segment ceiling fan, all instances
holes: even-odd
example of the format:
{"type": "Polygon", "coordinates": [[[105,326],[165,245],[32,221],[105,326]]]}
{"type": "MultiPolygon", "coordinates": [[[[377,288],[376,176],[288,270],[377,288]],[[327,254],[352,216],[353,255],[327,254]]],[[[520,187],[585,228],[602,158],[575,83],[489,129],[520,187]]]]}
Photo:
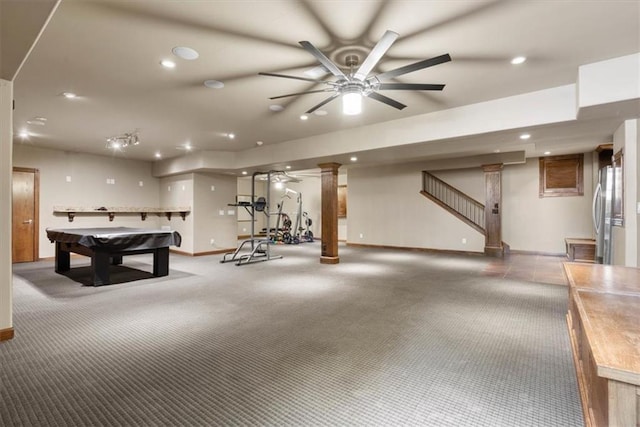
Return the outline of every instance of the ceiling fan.
{"type": "Polygon", "coordinates": [[[349,115],[360,114],[362,97],[367,97],[401,110],[407,106],[378,92],[378,91],[391,90],[427,90],[440,91],[444,88],[445,84],[384,83],[383,81],[439,64],[451,61],[450,55],[446,54],[424,60],[375,75],[368,75],[399,36],[396,32],[387,30],[363,62],[360,65],[358,55],[347,55],[345,64],[351,69],[347,75],[333,62],[308,41],[299,41],[300,45],[311,54],[331,73],[338,79],[334,81],[324,80],[273,73],[259,72],[260,75],[293,79],[325,84],[326,88],[271,97],[272,100],[293,96],[325,92],[332,93],[328,98],[306,111],[306,114],[310,114],[341,95],[343,100],[343,113],[349,115]]]}

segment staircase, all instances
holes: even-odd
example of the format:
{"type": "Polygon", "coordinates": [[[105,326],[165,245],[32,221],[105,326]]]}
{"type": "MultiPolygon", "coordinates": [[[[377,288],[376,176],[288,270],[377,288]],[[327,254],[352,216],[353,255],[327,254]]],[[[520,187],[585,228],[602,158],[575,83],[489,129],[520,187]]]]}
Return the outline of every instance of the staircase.
{"type": "Polygon", "coordinates": [[[485,206],[472,198],[426,171],[423,171],[423,189],[420,193],[452,214],[479,232],[485,235],[485,206]]]}
{"type": "MultiPolygon", "coordinates": [[[[485,221],[485,206],[479,202],[426,171],[423,171],[423,189],[420,193],[455,216],[462,221],[480,233],[486,236],[485,221]]],[[[507,255],[509,251],[509,246],[502,241],[503,255],[507,255]]]]}

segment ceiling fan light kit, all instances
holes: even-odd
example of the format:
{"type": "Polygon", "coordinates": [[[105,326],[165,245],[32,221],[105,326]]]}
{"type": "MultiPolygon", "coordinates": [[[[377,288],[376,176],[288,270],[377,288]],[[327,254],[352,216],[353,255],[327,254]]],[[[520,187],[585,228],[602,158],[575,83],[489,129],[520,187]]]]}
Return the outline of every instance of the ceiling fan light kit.
{"type": "Polygon", "coordinates": [[[327,85],[324,89],[306,91],[271,97],[272,100],[293,96],[325,92],[333,94],[305,112],[305,114],[310,114],[341,95],[342,99],[343,114],[348,115],[356,115],[362,112],[362,98],[367,97],[400,110],[407,106],[378,92],[378,91],[389,90],[419,90],[440,91],[444,89],[445,84],[384,83],[383,81],[446,62],[451,61],[450,55],[446,54],[424,60],[375,75],[369,75],[398,37],[398,33],[387,30],[360,66],[358,55],[347,55],[346,64],[350,69],[349,74],[345,74],[338,66],[308,41],[302,41],[298,43],[319,61],[322,66],[338,79],[334,81],[272,73],[258,73],[261,75],[307,81],[327,85]]]}
{"type": "Polygon", "coordinates": [[[348,115],[357,115],[361,113],[362,109],[362,97],[361,93],[357,90],[343,91],[342,100],[343,114],[348,115]]]}

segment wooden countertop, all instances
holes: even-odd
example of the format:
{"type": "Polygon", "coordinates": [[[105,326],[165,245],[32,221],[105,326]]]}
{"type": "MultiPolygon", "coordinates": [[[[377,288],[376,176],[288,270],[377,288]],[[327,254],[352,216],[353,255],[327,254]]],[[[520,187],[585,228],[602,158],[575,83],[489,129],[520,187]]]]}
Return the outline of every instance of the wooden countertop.
{"type": "Polygon", "coordinates": [[[584,331],[597,366],[598,376],[612,379],[640,386],[640,269],[627,267],[595,264],[588,264],[565,262],[564,269],[570,287],[571,295],[575,302],[584,327],[584,331]]]}
{"type": "MultiPolygon", "coordinates": [[[[627,267],[595,264],[571,263],[567,262],[563,264],[570,287],[598,292],[612,293],[628,295],[636,295],[640,296],[640,269],[627,267]]],[[[638,309],[640,312],[640,305],[638,309]]]]}
{"type": "Polygon", "coordinates": [[[597,369],[598,376],[612,379],[640,386],[640,295],[635,296],[596,292],[588,290],[578,289],[576,301],[583,323],[585,333],[589,342],[597,369]]]}

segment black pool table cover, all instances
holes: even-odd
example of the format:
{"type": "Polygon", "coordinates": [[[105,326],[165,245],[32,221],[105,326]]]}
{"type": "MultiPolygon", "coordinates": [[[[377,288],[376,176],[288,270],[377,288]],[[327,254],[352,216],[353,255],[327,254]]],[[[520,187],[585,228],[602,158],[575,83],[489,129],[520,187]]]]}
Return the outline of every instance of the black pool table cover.
{"type": "Polygon", "coordinates": [[[80,228],[58,229],[46,229],[48,239],[52,242],[76,243],[89,248],[100,246],[108,246],[112,248],[117,248],[121,250],[128,250],[151,249],[160,247],[177,246],[179,247],[181,243],[181,237],[179,233],[175,231],[169,231],[139,228],[121,227],[106,227],[102,228],[80,228]]]}
{"type": "Polygon", "coordinates": [[[70,252],[77,253],[91,258],[92,280],[94,285],[110,284],[109,269],[109,263],[117,265],[122,263],[122,256],[149,253],[153,253],[153,276],[167,276],[169,272],[169,246],[181,246],[181,235],[175,231],[122,227],[103,228],[46,229],[47,236],[51,242],[56,242],[55,272],[62,273],[70,270],[70,252]]]}

